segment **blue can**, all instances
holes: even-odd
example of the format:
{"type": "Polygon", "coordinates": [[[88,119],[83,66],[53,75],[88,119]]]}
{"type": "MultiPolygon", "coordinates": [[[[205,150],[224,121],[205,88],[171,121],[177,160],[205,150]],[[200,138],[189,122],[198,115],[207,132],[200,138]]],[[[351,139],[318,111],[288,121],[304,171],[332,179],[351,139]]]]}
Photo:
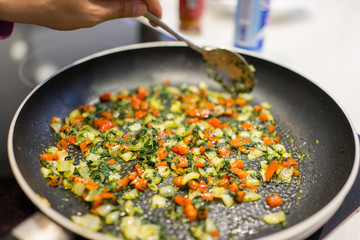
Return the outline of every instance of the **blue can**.
{"type": "Polygon", "coordinates": [[[235,36],[234,43],[235,47],[237,47],[252,51],[260,51],[262,47],[264,39],[264,30],[266,25],[267,25],[269,13],[270,0],[238,0],[236,13],[235,18],[235,36]]]}

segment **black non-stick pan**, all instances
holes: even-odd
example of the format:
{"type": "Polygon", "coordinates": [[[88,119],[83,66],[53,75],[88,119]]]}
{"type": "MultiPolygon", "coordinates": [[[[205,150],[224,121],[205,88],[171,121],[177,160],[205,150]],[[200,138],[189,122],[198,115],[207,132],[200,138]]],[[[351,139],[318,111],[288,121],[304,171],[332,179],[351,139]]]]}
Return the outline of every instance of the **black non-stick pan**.
{"type": "MultiPolygon", "coordinates": [[[[270,102],[273,106],[272,111],[280,130],[283,144],[290,146],[289,139],[293,138],[295,142],[293,154],[303,156],[299,162],[301,174],[300,181],[267,188],[269,192],[277,190],[285,197],[284,207],[288,211],[286,228],[279,225],[267,225],[258,218],[262,215],[271,211],[262,201],[239,204],[228,209],[221,205],[212,207],[209,216],[218,225],[222,239],[303,239],[316,231],[333,215],[341,204],[352,185],[358,172],[359,160],[358,137],[348,117],[334,100],[319,87],[302,76],[278,64],[250,55],[244,55],[248,62],[256,67],[255,76],[257,80],[253,93],[254,97],[252,103],[270,102]]],[[[207,82],[210,88],[221,89],[218,85],[207,78],[202,59],[199,54],[177,42],[162,42],[136,45],[109,50],[83,59],[64,69],[36,88],[23,102],[14,116],[9,133],[8,144],[9,158],[14,175],[27,196],[39,209],[53,220],[68,229],[84,237],[94,239],[107,239],[107,235],[86,230],[72,223],[69,217],[75,213],[87,209],[86,205],[63,189],[49,187],[40,170],[41,166],[38,156],[46,147],[54,143],[55,135],[49,127],[50,120],[54,116],[63,118],[79,105],[91,103],[97,100],[100,94],[110,91],[116,92],[122,89],[133,89],[140,85],[156,85],[168,78],[172,84],[207,82]],[[46,205],[41,198],[46,198],[51,206],[46,205]]],[[[168,231],[178,239],[189,238],[184,232],[182,223],[171,222],[168,231]]],[[[262,195],[268,194],[265,189],[262,195]]]]}

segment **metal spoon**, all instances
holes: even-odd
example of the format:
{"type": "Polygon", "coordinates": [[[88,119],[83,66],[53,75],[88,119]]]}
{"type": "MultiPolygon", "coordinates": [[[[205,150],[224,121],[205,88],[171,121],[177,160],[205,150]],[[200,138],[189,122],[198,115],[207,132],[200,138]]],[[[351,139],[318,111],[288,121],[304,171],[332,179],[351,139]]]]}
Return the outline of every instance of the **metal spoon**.
{"type": "Polygon", "coordinates": [[[254,77],[252,71],[244,58],[238,54],[223,48],[211,48],[199,46],[190,41],[185,37],[181,34],[171,28],[152,13],[148,12],[143,16],[151,21],[161,27],[172,35],[177,39],[184,42],[191,48],[200,53],[203,57],[205,61],[208,73],[214,80],[220,83],[225,90],[233,94],[236,94],[244,92],[250,92],[254,85],[254,77]]]}

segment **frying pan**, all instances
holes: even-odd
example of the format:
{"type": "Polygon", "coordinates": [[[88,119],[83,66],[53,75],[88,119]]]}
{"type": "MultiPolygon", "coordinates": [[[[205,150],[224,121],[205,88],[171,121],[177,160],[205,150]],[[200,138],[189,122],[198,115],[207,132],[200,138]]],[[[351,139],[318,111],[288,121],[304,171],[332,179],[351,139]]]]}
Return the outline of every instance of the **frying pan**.
{"type": "MultiPolygon", "coordinates": [[[[285,199],[283,206],[288,212],[286,228],[276,225],[267,225],[259,219],[260,215],[273,211],[262,201],[239,204],[228,209],[221,204],[212,207],[209,216],[218,225],[222,239],[302,239],[312,234],[328,221],[340,206],[355,180],[359,166],[359,158],[358,137],[348,117],[337,103],[317,85],[295,72],[270,61],[248,54],[243,54],[247,61],[256,67],[255,76],[257,80],[253,96],[253,104],[267,102],[273,104],[272,112],[277,122],[279,131],[282,137],[282,143],[293,148],[293,155],[300,153],[308,157],[298,158],[301,174],[300,180],[278,186],[268,186],[260,192],[263,200],[268,192],[279,192],[285,199]],[[290,137],[294,139],[295,145],[288,144],[290,137]]],[[[45,214],[57,223],[79,235],[91,239],[111,239],[112,237],[84,229],[72,223],[69,217],[80,211],[85,211],[88,207],[69,192],[59,188],[48,187],[40,171],[41,164],[37,157],[46,147],[55,143],[55,135],[49,127],[49,122],[53,116],[64,118],[77,106],[95,102],[100,94],[110,91],[115,92],[122,89],[133,89],[140,85],[152,85],[159,84],[168,78],[173,85],[204,81],[214,90],[220,89],[218,85],[206,77],[202,56],[178,42],[155,42],[116,48],[99,53],[78,61],[58,73],[32,91],[17,110],[10,127],[8,139],[8,152],[12,170],[20,186],[33,203],[45,214]],[[47,205],[39,196],[47,199],[51,206],[47,205]]],[[[190,237],[183,231],[184,224],[170,221],[168,231],[178,239],[186,239],[190,237]]],[[[157,213],[147,212],[149,218],[157,213]]]]}

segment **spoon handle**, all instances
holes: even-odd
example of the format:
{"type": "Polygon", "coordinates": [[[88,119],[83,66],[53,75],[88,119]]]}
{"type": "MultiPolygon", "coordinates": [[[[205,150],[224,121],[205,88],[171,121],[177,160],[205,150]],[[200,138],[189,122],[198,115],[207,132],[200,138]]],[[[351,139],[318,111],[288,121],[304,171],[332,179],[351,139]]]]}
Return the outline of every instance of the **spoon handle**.
{"type": "Polygon", "coordinates": [[[202,54],[204,54],[205,50],[200,47],[189,40],[183,35],[170,27],[156,16],[149,12],[143,15],[146,18],[151,21],[155,23],[162,28],[172,35],[178,40],[180,41],[184,41],[189,47],[197,51],[202,54]]]}

